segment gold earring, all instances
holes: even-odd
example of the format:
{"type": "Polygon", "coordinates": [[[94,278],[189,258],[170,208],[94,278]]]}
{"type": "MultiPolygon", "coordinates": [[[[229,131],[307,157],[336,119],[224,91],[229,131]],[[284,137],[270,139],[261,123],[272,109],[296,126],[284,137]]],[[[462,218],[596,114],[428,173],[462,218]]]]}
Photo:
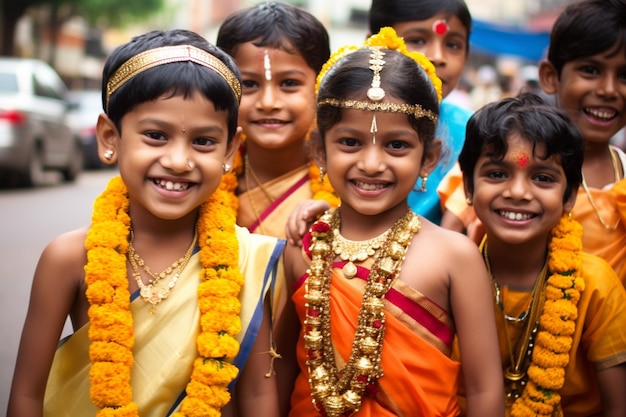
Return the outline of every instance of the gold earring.
{"type": "Polygon", "coordinates": [[[428,176],[426,175],[420,177],[421,179],[421,185],[420,192],[426,192],[427,190],[426,186],[427,184],[427,180],[428,176]]]}
{"type": "Polygon", "coordinates": [[[104,152],[103,156],[107,161],[111,161],[114,153],[114,151],[110,149],[109,149],[104,152]]]}
{"type": "Polygon", "coordinates": [[[228,173],[230,171],[231,167],[229,164],[224,164],[223,167],[223,171],[224,173],[228,173]]]}
{"type": "Polygon", "coordinates": [[[325,168],[321,166],[319,167],[320,177],[320,182],[323,186],[324,182],[325,172],[325,168]]]}
{"type": "Polygon", "coordinates": [[[466,197],[465,201],[468,206],[471,206],[472,204],[473,203],[471,198],[470,197],[466,197]]]}

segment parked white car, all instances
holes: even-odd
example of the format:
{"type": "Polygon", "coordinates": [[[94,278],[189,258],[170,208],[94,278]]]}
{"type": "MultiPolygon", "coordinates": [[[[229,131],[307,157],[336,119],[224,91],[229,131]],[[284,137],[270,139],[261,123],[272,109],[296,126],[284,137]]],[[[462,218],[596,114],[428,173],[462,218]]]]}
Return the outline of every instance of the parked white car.
{"type": "Polygon", "coordinates": [[[83,169],[83,154],[80,139],[70,127],[67,120],[68,106],[65,96],[67,89],[63,81],[55,71],[43,61],[32,59],[1,57],[0,62],[0,185],[11,185],[36,186],[42,181],[46,170],[59,170],[65,181],[73,181],[83,169]]]}

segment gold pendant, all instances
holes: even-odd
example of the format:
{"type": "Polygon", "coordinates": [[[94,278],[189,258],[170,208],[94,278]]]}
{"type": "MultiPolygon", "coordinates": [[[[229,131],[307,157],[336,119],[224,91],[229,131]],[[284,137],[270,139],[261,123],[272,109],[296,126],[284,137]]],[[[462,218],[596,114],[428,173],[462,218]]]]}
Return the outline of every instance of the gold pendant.
{"type": "Polygon", "coordinates": [[[348,261],[344,266],[342,269],[344,275],[346,279],[351,279],[355,277],[357,273],[357,268],[352,261],[348,261]]]}
{"type": "Polygon", "coordinates": [[[515,382],[519,381],[524,378],[525,374],[525,372],[517,371],[514,370],[509,367],[505,370],[504,376],[506,380],[511,382],[515,382]]]}

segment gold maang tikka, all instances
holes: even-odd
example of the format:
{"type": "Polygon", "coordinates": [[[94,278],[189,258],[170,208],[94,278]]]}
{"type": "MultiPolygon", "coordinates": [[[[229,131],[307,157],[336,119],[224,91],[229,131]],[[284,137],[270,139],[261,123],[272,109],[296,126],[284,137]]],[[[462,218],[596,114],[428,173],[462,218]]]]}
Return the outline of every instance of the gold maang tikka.
{"type": "MultiPolygon", "coordinates": [[[[373,76],[371,86],[367,92],[367,97],[374,102],[380,102],[385,96],[385,91],[381,87],[381,80],[380,73],[385,63],[383,58],[385,54],[380,47],[375,47],[371,49],[370,59],[369,61],[370,65],[369,67],[373,72],[373,76]]],[[[372,134],[373,144],[376,144],[376,135],[377,129],[376,114],[376,110],[374,110],[370,131],[372,134]]]]}

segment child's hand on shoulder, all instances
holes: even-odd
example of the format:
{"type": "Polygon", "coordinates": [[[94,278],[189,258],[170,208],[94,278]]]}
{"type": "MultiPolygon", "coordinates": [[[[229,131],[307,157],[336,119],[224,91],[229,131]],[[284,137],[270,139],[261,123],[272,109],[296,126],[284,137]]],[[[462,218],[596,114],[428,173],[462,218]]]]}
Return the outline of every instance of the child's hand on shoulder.
{"type": "Polygon", "coordinates": [[[311,224],[323,213],[331,207],[325,200],[310,200],[303,200],[296,206],[288,218],[286,224],[286,237],[290,245],[302,246],[301,240],[311,224]]]}

